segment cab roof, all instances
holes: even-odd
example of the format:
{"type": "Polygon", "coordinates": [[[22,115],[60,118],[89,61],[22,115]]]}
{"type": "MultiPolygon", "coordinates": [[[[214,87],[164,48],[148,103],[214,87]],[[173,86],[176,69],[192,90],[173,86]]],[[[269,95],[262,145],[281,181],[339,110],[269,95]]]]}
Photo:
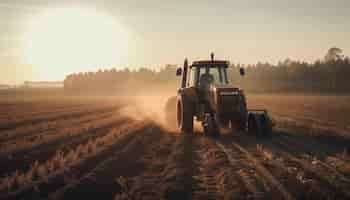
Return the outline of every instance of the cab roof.
{"type": "Polygon", "coordinates": [[[198,61],[193,61],[191,66],[189,67],[208,67],[206,66],[211,67],[222,67],[226,68],[229,67],[229,61],[221,60],[202,60],[198,61]]]}

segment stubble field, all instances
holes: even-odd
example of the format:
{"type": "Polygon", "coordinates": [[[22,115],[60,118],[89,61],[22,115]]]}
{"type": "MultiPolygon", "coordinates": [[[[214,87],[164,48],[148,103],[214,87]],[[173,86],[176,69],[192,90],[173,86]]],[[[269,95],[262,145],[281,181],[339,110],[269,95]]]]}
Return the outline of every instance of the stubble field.
{"type": "Polygon", "coordinates": [[[154,96],[130,97],[72,97],[57,95],[51,97],[27,95],[18,96],[1,94],[0,101],[0,199],[232,199],[350,199],[350,117],[350,97],[344,96],[261,95],[247,95],[249,108],[267,108],[276,123],[273,133],[269,138],[260,138],[244,133],[235,133],[225,134],[217,139],[206,137],[197,131],[191,135],[183,135],[166,127],[162,122],[163,97],[154,96]]]}

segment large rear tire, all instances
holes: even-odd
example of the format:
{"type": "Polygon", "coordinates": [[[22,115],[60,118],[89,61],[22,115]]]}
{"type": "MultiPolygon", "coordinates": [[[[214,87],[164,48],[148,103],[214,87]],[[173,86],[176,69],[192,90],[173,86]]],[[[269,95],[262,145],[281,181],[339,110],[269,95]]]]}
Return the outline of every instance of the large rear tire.
{"type": "Polygon", "coordinates": [[[178,96],[177,101],[177,123],[178,127],[182,133],[191,134],[193,131],[193,111],[194,109],[192,104],[185,96],[181,95],[182,96],[178,96]]]}

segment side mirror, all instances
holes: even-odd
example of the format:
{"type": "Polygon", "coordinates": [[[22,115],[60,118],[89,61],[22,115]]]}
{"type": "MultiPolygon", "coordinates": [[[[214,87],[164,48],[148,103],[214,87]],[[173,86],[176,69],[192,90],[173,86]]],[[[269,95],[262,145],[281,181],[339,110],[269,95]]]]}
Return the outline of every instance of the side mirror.
{"type": "Polygon", "coordinates": [[[244,68],[240,68],[239,71],[241,76],[244,76],[245,74],[245,69],[244,68]]]}
{"type": "Polygon", "coordinates": [[[176,75],[177,76],[181,76],[182,74],[182,68],[177,68],[176,75]]]}

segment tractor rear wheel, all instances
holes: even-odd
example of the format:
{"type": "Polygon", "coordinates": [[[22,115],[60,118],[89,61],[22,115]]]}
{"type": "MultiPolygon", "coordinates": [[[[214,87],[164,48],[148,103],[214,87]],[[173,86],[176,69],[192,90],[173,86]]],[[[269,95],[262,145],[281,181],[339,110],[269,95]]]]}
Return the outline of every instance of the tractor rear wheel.
{"type": "Polygon", "coordinates": [[[177,103],[177,124],[182,133],[186,133],[189,134],[193,132],[193,108],[192,104],[185,96],[181,95],[182,96],[178,96],[177,103]]]}

